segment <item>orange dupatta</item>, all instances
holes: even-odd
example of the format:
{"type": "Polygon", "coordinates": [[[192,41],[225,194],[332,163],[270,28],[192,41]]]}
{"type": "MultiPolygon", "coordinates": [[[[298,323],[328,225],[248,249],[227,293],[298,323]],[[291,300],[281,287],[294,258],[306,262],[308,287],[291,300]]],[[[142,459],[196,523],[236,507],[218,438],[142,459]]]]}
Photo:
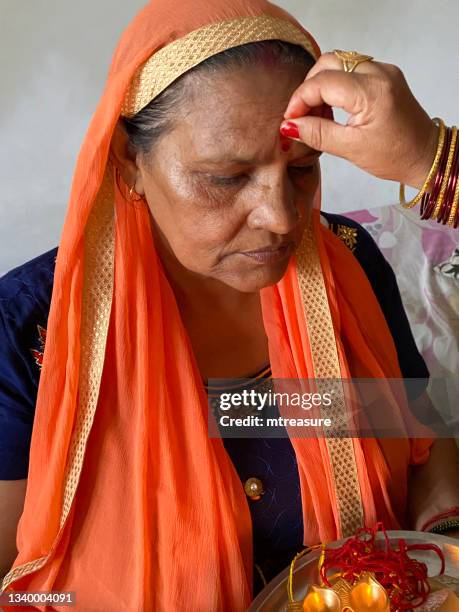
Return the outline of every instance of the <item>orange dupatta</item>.
{"type": "MultiPolygon", "coordinates": [[[[103,97],[93,119],[79,157],[57,259],[46,346],[35,414],[25,506],[18,530],[18,555],[1,588],[8,590],[76,591],[77,609],[86,611],[245,610],[251,600],[252,566],[252,538],[250,516],[242,486],[221,441],[207,437],[207,397],[171,287],[163,273],[153,243],[146,204],[129,202],[125,188],[118,188],[108,156],[112,132],[120,114],[134,113],[193,65],[222,49],[273,37],[304,46],[317,58],[321,52],[312,37],[287,13],[264,0],[188,0],[171,4],[171,0],[156,0],[149,3],[126,30],[116,51],[103,97]]],[[[361,268],[343,244],[318,222],[318,214],[281,282],[261,291],[264,320],[274,377],[299,377],[400,376],[395,348],[379,305],[361,268]]],[[[400,440],[392,453],[389,443],[372,440],[293,440],[300,473],[306,544],[333,540],[379,518],[390,528],[398,527],[404,516],[408,464],[427,459],[428,442],[400,440]]],[[[63,610],[67,607],[54,604],[46,609],[63,610]]]]}

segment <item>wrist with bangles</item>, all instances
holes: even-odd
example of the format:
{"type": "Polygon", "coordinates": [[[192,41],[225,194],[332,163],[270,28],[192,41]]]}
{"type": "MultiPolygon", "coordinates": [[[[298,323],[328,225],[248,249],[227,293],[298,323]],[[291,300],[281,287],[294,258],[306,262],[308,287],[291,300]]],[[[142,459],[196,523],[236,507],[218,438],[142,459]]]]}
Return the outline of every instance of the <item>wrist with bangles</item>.
{"type": "Polygon", "coordinates": [[[400,183],[400,204],[406,208],[411,208],[420,202],[420,213],[421,219],[436,219],[438,223],[447,224],[456,228],[459,224],[459,144],[457,126],[447,127],[441,118],[435,118],[434,121],[438,127],[438,143],[434,161],[427,177],[419,193],[408,203],[405,199],[405,186],[400,183]]]}
{"type": "Polygon", "coordinates": [[[459,530],[459,506],[456,506],[449,509],[432,517],[422,525],[421,531],[427,531],[432,533],[448,535],[448,531],[455,530],[459,530]]]}

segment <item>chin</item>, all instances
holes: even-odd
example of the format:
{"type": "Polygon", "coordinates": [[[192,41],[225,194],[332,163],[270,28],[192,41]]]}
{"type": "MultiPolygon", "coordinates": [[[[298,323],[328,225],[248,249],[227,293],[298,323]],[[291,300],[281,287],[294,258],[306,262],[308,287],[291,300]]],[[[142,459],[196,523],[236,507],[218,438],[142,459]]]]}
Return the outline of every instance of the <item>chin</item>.
{"type": "Polygon", "coordinates": [[[254,293],[266,287],[274,285],[280,281],[286,272],[288,265],[288,261],[279,264],[262,266],[255,270],[246,271],[224,279],[224,283],[241,292],[254,293]]]}

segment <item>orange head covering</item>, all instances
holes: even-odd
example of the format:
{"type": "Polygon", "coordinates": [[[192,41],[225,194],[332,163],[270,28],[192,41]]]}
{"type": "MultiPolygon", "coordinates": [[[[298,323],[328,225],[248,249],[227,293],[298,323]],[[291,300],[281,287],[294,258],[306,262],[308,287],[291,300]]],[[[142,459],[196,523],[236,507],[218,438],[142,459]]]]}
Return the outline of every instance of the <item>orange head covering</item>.
{"type": "MultiPolygon", "coordinates": [[[[6,590],[76,591],[77,609],[89,612],[116,610],[245,610],[251,600],[252,566],[252,538],[250,516],[241,483],[220,439],[210,439],[207,430],[207,397],[171,287],[158,262],[145,202],[128,202],[126,188],[117,186],[108,156],[113,129],[120,115],[135,112],[191,67],[216,52],[245,43],[275,38],[304,45],[316,58],[321,53],[314,40],[291,16],[264,0],[156,0],[149,3],[125,31],[114,57],[105,90],[79,156],[57,260],[46,344],[31,445],[27,493],[17,539],[19,553],[2,586],[6,590]]],[[[400,376],[395,347],[381,311],[365,275],[345,246],[320,224],[318,214],[281,282],[261,291],[264,320],[274,377],[328,378],[400,376]]],[[[300,474],[306,544],[334,540],[363,524],[382,519],[388,529],[398,526],[404,515],[408,462],[425,458],[425,448],[401,440],[396,450],[372,440],[294,439],[300,474]]]]}

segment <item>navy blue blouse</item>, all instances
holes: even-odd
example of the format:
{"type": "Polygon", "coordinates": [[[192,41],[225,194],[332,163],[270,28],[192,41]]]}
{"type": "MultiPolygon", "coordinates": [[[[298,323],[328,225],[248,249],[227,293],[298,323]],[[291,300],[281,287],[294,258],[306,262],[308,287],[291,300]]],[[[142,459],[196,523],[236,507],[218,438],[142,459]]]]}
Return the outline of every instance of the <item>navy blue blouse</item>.
{"type": "MultiPolygon", "coordinates": [[[[53,276],[57,247],[11,271],[0,279],[0,480],[27,479],[29,450],[41,364],[46,338],[46,328],[53,284],[53,276]]],[[[226,439],[225,446],[243,483],[250,477],[260,478],[266,491],[258,501],[249,501],[253,524],[255,561],[262,567],[266,580],[270,579],[290,561],[294,553],[302,547],[303,533],[299,479],[293,447],[288,439],[226,439]]],[[[429,374],[425,364],[416,347],[401,300],[394,274],[370,235],[357,223],[340,215],[324,214],[332,230],[350,247],[367,275],[383,311],[395,342],[402,374],[406,378],[428,379],[429,374]]],[[[262,586],[255,573],[255,593],[262,586]]]]}

